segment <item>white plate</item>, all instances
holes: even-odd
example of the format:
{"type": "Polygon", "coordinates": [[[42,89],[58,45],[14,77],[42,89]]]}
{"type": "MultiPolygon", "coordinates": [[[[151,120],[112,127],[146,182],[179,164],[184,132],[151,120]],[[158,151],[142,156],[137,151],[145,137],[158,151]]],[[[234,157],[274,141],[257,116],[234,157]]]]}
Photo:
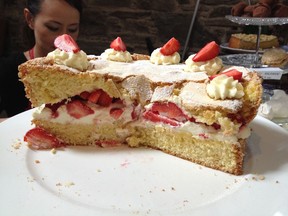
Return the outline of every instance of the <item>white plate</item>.
{"type": "Polygon", "coordinates": [[[23,215],[35,216],[66,215],[72,216],[86,215],[116,216],[155,215],[195,215],[199,216],[214,215],[230,216],[245,215],[288,215],[288,133],[277,125],[261,117],[256,117],[252,124],[253,133],[249,141],[245,163],[245,174],[241,176],[235,176],[207,168],[152,149],[120,147],[112,148],[82,147],[69,147],[63,150],[57,150],[56,155],[48,151],[33,151],[27,148],[22,139],[26,131],[32,127],[30,123],[32,111],[28,111],[0,123],[0,185],[1,189],[0,198],[0,215],[10,216],[23,215]],[[16,150],[15,145],[20,142],[20,148],[16,150]]]}

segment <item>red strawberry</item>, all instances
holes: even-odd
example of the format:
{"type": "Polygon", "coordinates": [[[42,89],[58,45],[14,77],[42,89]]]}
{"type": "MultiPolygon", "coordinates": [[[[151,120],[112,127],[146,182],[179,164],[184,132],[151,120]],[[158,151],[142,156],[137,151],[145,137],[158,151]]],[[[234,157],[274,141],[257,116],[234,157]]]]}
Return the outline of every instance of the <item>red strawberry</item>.
{"type": "Polygon", "coordinates": [[[64,144],[51,134],[47,133],[44,129],[37,127],[30,130],[26,133],[24,137],[24,141],[28,143],[28,146],[32,149],[50,149],[54,148],[65,147],[65,144],[64,144]]]}
{"type": "Polygon", "coordinates": [[[181,124],[175,120],[168,118],[164,116],[161,116],[149,110],[149,111],[144,112],[143,115],[144,118],[153,122],[162,122],[166,124],[168,124],[174,126],[178,126],[181,124]]]}
{"type": "Polygon", "coordinates": [[[151,111],[162,116],[165,116],[172,119],[182,122],[187,120],[188,118],[177,105],[171,102],[164,103],[156,102],[152,105],[151,111]]]}
{"type": "Polygon", "coordinates": [[[90,93],[90,95],[88,97],[88,101],[89,101],[96,104],[98,101],[100,96],[103,92],[103,90],[99,89],[96,90],[90,93]]]}
{"type": "Polygon", "coordinates": [[[242,72],[239,71],[235,69],[231,69],[231,70],[221,73],[210,76],[209,79],[212,80],[216,77],[223,74],[229,77],[233,77],[234,80],[236,80],[240,81],[242,78],[242,72]]]}
{"type": "Polygon", "coordinates": [[[107,107],[112,103],[112,99],[107,93],[102,90],[101,90],[102,92],[98,100],[97,104],[101,106],[107,107]]]}
{"type": "Polygon", "coordinates": [[[117,37],[116,39],[111,42],[110,47],[117,51],[124,51],[122,52],[126,51],[126,46],[125,44],[120,37],[117,37]]]}
{"type": "Polygon", "coordinates": [[[88,100],[88,98],[90,95],[91,94],[87,91],[84,91],[80,93],[80,97],[85,100],[88,100]]]}
{"type": "Polygon", "coordinates": [[[86,116],[94,113],[94,111],[89,107],[83,103],[79,100],[73,100],[66,105],[67,111],[71,116],[77,119],[79,119],[86,116]]]}
{"type": "Polygon", "coordinates": [[[124,111],[120,108],[112,108],[110,111],[110,116],[114,118],[115,120],[119,119],[119,118],[122,114],[124,111]]]}
{"type": "Polygon", "coordinates": [[[192,59],[194,62],[207,61],[212,59],[218,56],[218,55],[220,51],[219,45],[214,41],[212,41],[204,46],[192,59]]]}
{"type": "Polygon", "coordinates": [[[74,40],[71,36],[67,34],[63,34],[63,35],[57,37],[54,42],[55,47],[59,48],[61,50],[68,52],[72,52],[76,53],[80,51],[80,49],[76,42],[74,40]]]}
{"type": "Polygon", "coordinates": [[[47,104],[44,106],[50,109],[51,109],[52,113],[52,118],[57,118],[59,115],[58,111],[57,111],[59,107],[65,104],[66,100],[61,100],[63,101],[53,104],[47,104]]]}
{"type": "Polygon", "coordinates": [[[180,44],[178,40],[173,37],[160,49],[160,52],[164,55],[169,56],[167,55],[172,55],[180,49],[180,44]]]}

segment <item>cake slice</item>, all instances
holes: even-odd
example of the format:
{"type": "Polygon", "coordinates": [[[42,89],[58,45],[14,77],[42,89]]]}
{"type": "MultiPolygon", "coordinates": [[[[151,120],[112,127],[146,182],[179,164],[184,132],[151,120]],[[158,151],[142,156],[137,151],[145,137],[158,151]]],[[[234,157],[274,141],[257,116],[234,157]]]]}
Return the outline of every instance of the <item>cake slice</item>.
{"type": "MultiPolygon", "coordinates": [[[[131,147],[145,146],[161,150],[170,154],[208,167],[237,175],[243,173],[243,161],[245,153],[245,143],[250,134],[249,124],[255,116],[260,103],[262,94],[261,79],[257,74],[242,67],[224,68],[219,72],[209,75],[205,72],[195,72],[185,71],[186,65],[178,62],[177,48],[172,53],[166,50],[157,49],[152,58],[160,58],[152,61],[149,56],[136,54],[130,55],[119,39],[115,46],[115,40],[111,44],[111,48],[107,49],[101,56],[85,56],[84,51],[71,52],[67,54],[66,58],[59,59],[66,51],[58,48],[46,57],[30,60],[19,66],[19,76],[25,87],[26,93],[33,106],[38,107],[33,116],[33,123],[36,127],[27,132],[25,139],[30,147],[34,149],[52,148],[70,145],[99,145],[104,147],[125,144],[131,147]],[[70,58],[77,59],[78,65],[72,67],[68,63],[70,58]]],[[[204,55],[210,52],[206,50],[200,60],[205,64],[218,56],[204,55]]],[[[178,46],[177,41],[173,40],[168,49],[178,46]]]]}
{"type": "MultiPolygon", "coordinates": [[[[234,48],[240,49],[255,50],[256,48],[257,39],[257,35],[255,34],[251,34],[235,33],[237,34],[232,34],[229,40],[229,47],[234,48]]],[[[279,42],[277,37],[273,35],[269,35],[261,34],[260,37],[259,48],[264,49],[266,49],[275,47],[279,47],[279,42]]]]}

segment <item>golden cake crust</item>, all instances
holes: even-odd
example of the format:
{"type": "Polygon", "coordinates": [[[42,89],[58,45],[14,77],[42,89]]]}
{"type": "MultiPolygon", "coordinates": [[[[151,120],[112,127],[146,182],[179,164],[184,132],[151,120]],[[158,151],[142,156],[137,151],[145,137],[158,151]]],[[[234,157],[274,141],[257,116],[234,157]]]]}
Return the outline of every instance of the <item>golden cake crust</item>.
{"type": "MultiPolygon", "coordinates": [[[[229,42],[228,46],[232,48],[241,49],[255,50],[256,48],[256,43],[257,35],[255,34],[248,34],[238,33],[236,34],[232,34],[229,40],[229,42]]],[[[260,39],[260,43],[259,45],[261,49],[265,49],[275,47],[279,47],[279,42],[277,37],[273,35],[267,35],[261,34],[260,39]]]]}

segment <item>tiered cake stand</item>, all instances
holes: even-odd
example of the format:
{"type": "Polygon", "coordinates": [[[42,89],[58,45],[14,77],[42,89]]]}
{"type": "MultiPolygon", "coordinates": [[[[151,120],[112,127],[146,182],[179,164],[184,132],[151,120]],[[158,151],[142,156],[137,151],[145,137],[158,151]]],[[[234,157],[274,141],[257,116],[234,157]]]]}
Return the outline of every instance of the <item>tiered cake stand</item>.
{"type": "Polygon", "coordinates": [[[258,30],[256,43],[256,47],[255,54],[245,54],[233,55],[233,59],[230,59],[231,63],[238,64],[242,61],[243,66],[258,67],[262,67],[262,65],[260,59],[259,51],[260,43],[260,37],[262,29],[262,26],[275,25],[283,25],[288,23],[288,18],[273,17],[269,18],[264,18],[244,17],[240,17],[228,15],[224,17],[235,23],[243,25],[251,25],[258,26],[258,30]]]}

